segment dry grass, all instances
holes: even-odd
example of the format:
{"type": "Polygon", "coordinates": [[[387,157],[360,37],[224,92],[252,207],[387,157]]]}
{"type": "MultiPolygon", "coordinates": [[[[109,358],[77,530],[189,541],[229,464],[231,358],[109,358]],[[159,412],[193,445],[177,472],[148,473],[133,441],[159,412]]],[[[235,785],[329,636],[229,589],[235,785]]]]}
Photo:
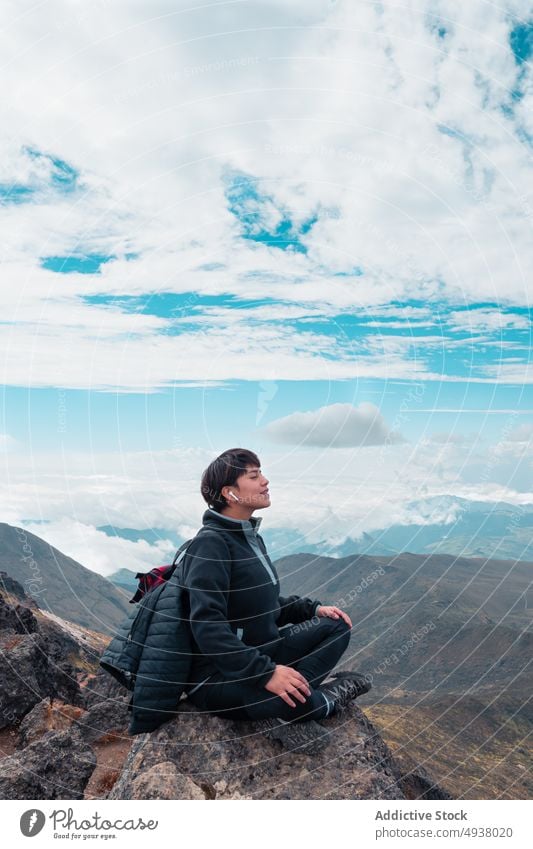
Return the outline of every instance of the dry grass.
{"type": "Polygon", "coordinates": [[[510,723],[502,716],[501,727],[489,723],[483,718],[466,714],[459,708],[454,712],[450,711],[444,723],[439,709],[435,707],[415,707],[381,704],[365,708],[365,712],[380,731],[400,763],[404,754],[423,766],[436,781],[455,798],[468,799],[530,799],[533,792],[531,773],[531,744],[523,725],[510,723]]]}

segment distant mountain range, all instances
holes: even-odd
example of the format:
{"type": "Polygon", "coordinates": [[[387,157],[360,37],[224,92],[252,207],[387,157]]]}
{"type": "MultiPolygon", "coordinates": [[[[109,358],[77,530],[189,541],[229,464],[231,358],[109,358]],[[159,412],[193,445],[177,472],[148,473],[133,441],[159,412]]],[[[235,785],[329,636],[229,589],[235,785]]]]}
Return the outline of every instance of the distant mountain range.
{"type": "Polygon", "coordinates": [[[363,671],[373,677],[373,689],[365,697],[365,710],[399,759],[405,753],[428,768],[443,787],[461,798],[531,798],[533,783],[531,778],[533,713],[531,686],[533,655],[533,564],[520,561],[403,553],[384,557],[357,555],[336,559],[307,554],[289,556],[276,561],[284,596],[294,592],[338,605],[348,612],[353,622],[351,643],[339,667],[363,671]]]}
{"type": "Polygon", "coordinates": [[[358,540],[348,539],[333,552],[339,557],[348,553],[385,554],[393,552],[432,553],[452,554],[467,557],[481,557],[533,561],[533,504],[518,506],[502,503],[476,502],[454,497],[446,496],[408,504],[408,510],[411,515],[421,517],[419,521],[408,525],[392,525],[365,535],[358,540]]]}
{"type": "Polygon", "coordinates": [[[23,529],[0,522],[0,569],[20,583],[27,594],[36,600],[40,608],[72,622],[101,633],[112,633],[130,609],[126,597],[110,581],[65,555],[41,538],[23,529]]]}
{"type": "Polygon", "coordinates": [[[381,697],[394,690],[462,692],[471,687],[477,691],[514,681],[514,688],[525,686],[522,676],[533,655],[533,568],[531,563],[455,557],[448,555],[425,555],[403,554],[385,557],[353,556],[339,559],[301,554],[278,559],[275,564],[281,580],[283,594],[297,593],[337,605],[348,612],[353,622],[350,662],[374,675],[374,695],[381,697]]]}
{"type": "MultiPolygon", "coordinates": [[[[268,528],[268,514],[264,514],[262,534],[273,560],[302,552],[339,558],[359,554],[385,556],[405,552],[417,554],[449,554],[464,557],[483,557],[503,560],[510,559],[533,561],[533,505],[515,506],[505,503],[478,502],[451,496],[439,496],[408,503],[406,513],[414,518],[411,524],[393,524],[370,533],[364,532],[358,537],[347,536],[342,541],[333,543],[326,540],[312,542],[302,533],[291,528],[268,528]]],[[[171,529],[160,528],[139,530],[105,525],[98,528],[102,532],[134,542],[143,540],[153,545],[160,540],[170,540],[176,549],[186,540],[171,529]]],[[[128,592],[134,591],[136,584],[132,573],[126,566],[109,577],[111,581],[128,592]]]]}
{"type": "Polygon", "coordinates": [[[125,568],[121,568],[114,573],[109,579],[113,584],[125,597],[128,602],[135,593],[138,587],[138,582],[135,577],[136,573],[131,570],[125,568]]]}
{"type": "MultiPolygon", "coordinates": [[[[407,524],[392,524],[370,532],[364,532],[358,537],[347,536],[342,542],[331,545],[325,542],[303,547],[300,539],[297,544],[297,550],[338,557],[354,554],[385,555],[404,552],[419,554],[443,553],[471,557],[481,557],[533,561],[533,504],[518,506],[502,503],[478,502],[451,496],[441,496],[408,503],[405,511],[413,520],[407,524]]],[[[278,550],[283,543],[288,544],[288,536],[284,541],[279,533],[272,539],[278,550]]],[[[295,553],[292,545],[290,549],[280,552],[279,556],[295,553]]]]}

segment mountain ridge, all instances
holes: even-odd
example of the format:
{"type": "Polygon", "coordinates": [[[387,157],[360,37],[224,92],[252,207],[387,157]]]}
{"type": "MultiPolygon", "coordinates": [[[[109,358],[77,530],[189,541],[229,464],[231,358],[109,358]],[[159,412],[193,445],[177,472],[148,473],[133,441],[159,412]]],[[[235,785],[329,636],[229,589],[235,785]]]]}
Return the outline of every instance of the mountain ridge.
{"type": "Polygon", "coordinates": [[[42,609],[47,609],[65,619],[74,620],[85,627],[110,634],[123,619],[129,608],[123,594],[119,593],[112,582],[66,555],[40,537],[24,529],[0,522],[0,569],[19,582],[31,597],[35,599],[42,609]]]}

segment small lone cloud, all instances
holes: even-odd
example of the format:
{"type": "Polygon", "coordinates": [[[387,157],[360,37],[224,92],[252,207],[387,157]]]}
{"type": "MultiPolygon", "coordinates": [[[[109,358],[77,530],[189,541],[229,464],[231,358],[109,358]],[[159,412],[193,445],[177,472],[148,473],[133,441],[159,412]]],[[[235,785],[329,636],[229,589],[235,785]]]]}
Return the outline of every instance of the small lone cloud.
{"type": "Polygon", "coordinates": [[[376,406],[368,402],[363,402],[356,407],[350,404],[339,403],[325,406],[313,411],[305,412],[297,412],[268,424],[263,431],[268,438],[275,442],[287,444],[303,444],[308,446],[335,447],[374,446],[404,441],[400,434],[390,429],[376,406]]]}

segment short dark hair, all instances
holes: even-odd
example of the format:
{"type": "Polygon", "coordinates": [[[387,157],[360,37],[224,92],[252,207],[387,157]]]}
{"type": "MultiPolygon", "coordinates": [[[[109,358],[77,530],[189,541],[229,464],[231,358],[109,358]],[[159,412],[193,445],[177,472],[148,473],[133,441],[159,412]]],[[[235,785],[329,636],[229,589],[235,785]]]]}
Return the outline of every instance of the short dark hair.
{"type": "Polygon", "coordinates": [[[254,452],[241,448],[233,448],[225,451],[209,464],[203,473],[201,483],[201,493],[208,506],[219,512],[229,504],[220,492],[223,487],[234,485],[239,477],[246,471],[247,466],[261,467],[260,460],[254,452]]]}

